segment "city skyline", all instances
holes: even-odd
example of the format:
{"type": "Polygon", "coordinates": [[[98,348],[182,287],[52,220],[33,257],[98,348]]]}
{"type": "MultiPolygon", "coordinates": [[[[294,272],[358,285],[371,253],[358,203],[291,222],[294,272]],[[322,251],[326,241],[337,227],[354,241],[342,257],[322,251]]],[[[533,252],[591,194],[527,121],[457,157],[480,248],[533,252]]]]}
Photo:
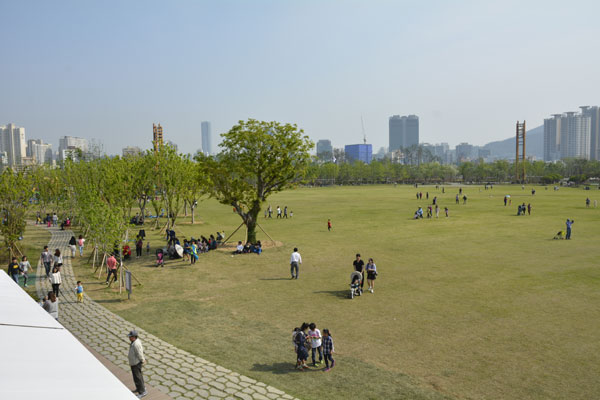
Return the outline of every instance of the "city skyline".
{"type": "Polygon", "coordinates": [[[429,143],[448,142],[452,147],[464,141],[478,145],[512,136],[515,120],[527,120],[530,127],[540,126],[550,113],[598,103],[600,54],[593,49],[600,27],[596,22],[600,5],[589,0],[564,3],[506,1],[496,4],[463,1],[449,4],[439,1],[427,3],[376,1],[367,3],[334,1],[318,2],[231,1],[223,2],[107,2],[100,5],[63,1],[52,2],[3,2],[0,9],[4,15],[11,15],[0,27],[0,40],[11,61],[1,65],[0,89],[11,94],[0,99],[0,123],[27,127],[28,136],[57,144],[59,136],[70,135],[103,140],[108,154],[118,154],[124,146],[148,147],[147,121],[160,121],[168,130],[165,136],[181,146],[202,147],[197,128],[204,119],[212,122],[213,153],[222,133],[246,118],[297,123],[314,142],[327,137],[335,147],[362,142],[361,119],[363,115],[367,141],[376,149],[388,146],[388,116],[416,114],[420,119],[420,141],[429,143]],[[147,29],[150,23],[162,26],[159,30],[147,29]],[[557,58],[556,48],[569,49],[557,58]]]}

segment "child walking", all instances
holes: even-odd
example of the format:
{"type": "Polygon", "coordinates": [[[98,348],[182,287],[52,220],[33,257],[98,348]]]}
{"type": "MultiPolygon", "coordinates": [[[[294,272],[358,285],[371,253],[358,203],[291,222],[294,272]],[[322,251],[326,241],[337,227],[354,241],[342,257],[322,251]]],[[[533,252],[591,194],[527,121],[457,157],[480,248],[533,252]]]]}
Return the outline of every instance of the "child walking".
{"type": "Polygon", "coordinates": [[[83,287],[81,281],[77,281],[76,291],[77,295],[77,302],[79,303],[83,303],[83,287]]]}
{"type": "Polygon", "coordinates": [[[27,287],[28,275],[29,270],[32,268],[26,256],[22,256],[22,260],[19,264],[19,268],[20,272],[23,276],[24,280],[24,287],[27,287]]]}
{"type": "Polygon", "coordinates": [[[324,372],[330,371],[335,365],[335,362],[331,355],[334,353],[334,346],[332,337],[330,333],[329,329],[323,329],[323,351],[325,362],[326,367],[324,370],[324,372]],[[331,367],[329,366],[329,362],[331,362],[331,367]]]}

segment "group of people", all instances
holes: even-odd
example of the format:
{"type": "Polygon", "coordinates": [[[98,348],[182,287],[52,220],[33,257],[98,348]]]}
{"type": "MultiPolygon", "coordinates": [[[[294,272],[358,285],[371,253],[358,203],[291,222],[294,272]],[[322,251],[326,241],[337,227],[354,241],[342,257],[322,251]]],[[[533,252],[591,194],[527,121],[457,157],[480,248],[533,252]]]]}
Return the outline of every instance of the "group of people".
{"type": "MultiPolygon", "coordinates": [[[[288,207],[286,206],[285,205],[283,209],[278,205],[276,208],[276,218],[281,219],[287,219],[288,217],[288,207]]],[[[273,210],[270,204],[264,211],[264,218],[272,218],[273,210]]],[[[290,210],[289,217],[292,218],[293,216],[293,211],[290,210]]]]}
{"type": "MultiPolygon", "coordinates": [[[[428,218],[432,218],[433,216],[434,211],[435,213],[435,217],[439,219],[439,212],[440,208],[438,204],[434,202],[435,208],[433,206],[429,205],[426,210],[426,217],[428,218]]],[[[417,210],[415,212],[413,216],[413,219],[424,219],[424,214],[423,209],[420,205],[417,210]]],[[[449,211],[448,207],[444,207],[445,216],[449,218],[449,211]]]]}
{"type": "Polygon", "coordinates": [[[522,205],[518,205],[518,211],[517,215],[519,216],[522,215],[526,215],[526,213],[529,215],[531,215],[532,206],[529,202],[526,206],[525,203],[520,204],[522,205]]]}
{"type": "Polygon", "coordinates": [[[242,241],[238,241],[238,243],[234,252],[233,250],[233,254],[249,254],[253,253],[261,255],[262,251],[262,244],[260,240],[259,239],[256,243],[246,242],[246,244],[242,244],[242,241]]]}
{"type": "Polygon", "coordinates": [[[333,358],[334,350],[333,339],[329,330],[324,328],[322,336],[315,323],[304,323],[299,327],[294,328],[292,335],[292,340],[296,355],[296,368],[303,371],[309,368],[307,361],[309,356],[308,351],[309,347],[311,351],[312,363],[314,367],[325,362],[325,373],[335,367],[335,361],[333,358]],[[318,363],[316,357],[318,353],[319,359],[318,363]]]}

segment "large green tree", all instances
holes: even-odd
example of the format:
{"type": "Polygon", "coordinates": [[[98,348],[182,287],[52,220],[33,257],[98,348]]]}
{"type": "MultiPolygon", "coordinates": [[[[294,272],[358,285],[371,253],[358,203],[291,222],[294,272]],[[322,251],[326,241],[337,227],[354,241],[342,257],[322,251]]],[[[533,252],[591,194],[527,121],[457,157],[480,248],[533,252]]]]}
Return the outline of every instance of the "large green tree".
{"type": "Polygon", "coordinates": [[[256,242],[256,232],[257,220],[262,204],[269,195],[291,187],[302,179],[310,158],[309,152],[315,145],[296,125],[259,121],[250,119],[246,121],[241,121],[228,132],[222,135],[221,152],[215,157],[200,155],[196,156],[200,170],[199,183],[210,196],[215,198],[221,203],[233,206],[247,228],[247,242],[256,242]]]}

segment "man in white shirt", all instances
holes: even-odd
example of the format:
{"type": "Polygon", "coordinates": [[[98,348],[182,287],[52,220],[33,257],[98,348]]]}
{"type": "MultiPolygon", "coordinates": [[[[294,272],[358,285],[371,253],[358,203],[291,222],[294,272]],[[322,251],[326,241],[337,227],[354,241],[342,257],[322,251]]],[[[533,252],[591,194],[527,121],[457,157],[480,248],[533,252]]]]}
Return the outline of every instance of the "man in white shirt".
{"type": "Polygon", "coordinates": [[[298,252],[298,248],[294,248],[294,252],[292,253],[290,261],[291,269],[290,268],[291,274],[291,279],[298,279],[298,272],[299,264],[302,264],[302,260],[301,256],[298,252]]]}

